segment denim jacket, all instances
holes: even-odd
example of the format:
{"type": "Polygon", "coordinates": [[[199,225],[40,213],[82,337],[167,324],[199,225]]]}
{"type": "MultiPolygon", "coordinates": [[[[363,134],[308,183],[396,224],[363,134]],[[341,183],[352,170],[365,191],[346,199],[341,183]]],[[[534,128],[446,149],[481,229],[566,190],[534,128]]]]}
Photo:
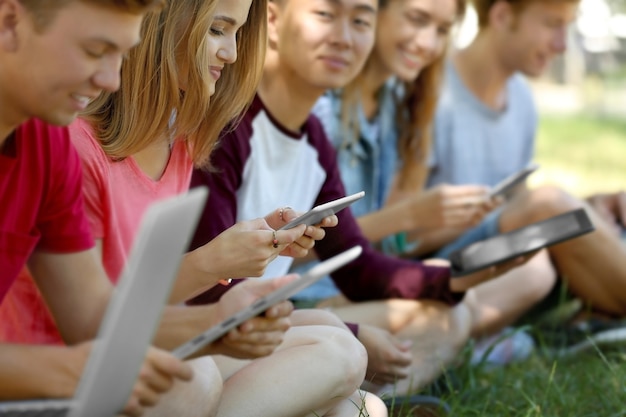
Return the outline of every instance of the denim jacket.
{"type": "MultiPolygon", "coordinates": [[[[360,132],[359,140],[355,143],[344,143],[344,139],[347,135],[341,120],[341,98],[337,92],[329,92],[316,103],[313,112],[321,121],[330,140],[337,151],[337,157],[342,180],[349,195],[364,190],[366,195],[350,207],[356,218],[383,208],[391,189],[393,180],[400,164],[397,148],[398,134],[396,123],[394,91],[399,90],[392,80],[382,87],[379,98],[380,106],[377,115],[369,121],[360,106],[358,112],[360,132]]],[[[389,236],[382,241],[382,250],[388,253],[401,253],[398,236],[389,236]]]]}

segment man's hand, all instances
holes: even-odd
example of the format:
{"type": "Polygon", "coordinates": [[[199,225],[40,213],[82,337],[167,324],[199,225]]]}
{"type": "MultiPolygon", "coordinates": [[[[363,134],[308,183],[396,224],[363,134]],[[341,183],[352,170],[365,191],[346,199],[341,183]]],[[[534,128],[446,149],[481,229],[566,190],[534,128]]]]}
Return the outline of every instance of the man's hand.
{"type": "MultiPolygon", "coordinates": [[[[219,353],[236,358],[248,359],[270,355],[282,342],[285,332],[291,327],[289,318],[294,306],[288,301],[284,301],[269,308],[262,316],[258,316],[249,320],[227,334],[214,345],[219,353]]],[[[264,296],[297,279],[296,274],[268,280],[249,280],[235,286],[221,297],[218,303],[218,313],[220,321],[225,319],[242,310],[264,296]]]]}
{"type": "Polygon", "coordinates": [[[412,362],[411,341],[401,341],[387,331],[373,326],[360,324],[358,338],[365,347],[368,354],[368,366],[366,376],[366,380],[379,385],[396,382],[397,380],[407,378],[409,375],[410,367],[412,362]]]}
{"type": "Polygon", "coordinates": [[[617,234],[621,235],[622,230],[626,228],[626,193],[622,191],[617,193],[607,194],[597,194],[590,196],[587,200],[597,213],[611,226],[612,226],[617,234]]]}
{"type": "MultiPolygon", "coordinates": [[[[143,415],[147,408],[152,407],[157,404],[160,396],[170,390],[176,380],[189,381],[193,378],[193,371],[189,365],[171,355],[170,353],[153,347],[149,347],[147,353],[132,391],[124,409],[119,411],[125,416],[136,417],[143,415]]],[[[86,342],[69,348],[71,352],[71,358],[65,365],[67,370],[77,382],[86,365],[87,359],[94,347],[94,342],[86,342]]]]}

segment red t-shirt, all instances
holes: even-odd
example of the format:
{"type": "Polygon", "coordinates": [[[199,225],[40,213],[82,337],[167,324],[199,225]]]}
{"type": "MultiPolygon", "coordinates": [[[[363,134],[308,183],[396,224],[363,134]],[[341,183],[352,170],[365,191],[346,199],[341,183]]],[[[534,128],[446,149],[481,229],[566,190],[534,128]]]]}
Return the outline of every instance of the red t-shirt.
{"type": "Polygon", "coordinates": [[[0,153],[0,303],[34,250],[58,253],[69,253],[91,249],[94,244],[84,211],[81,185],[82,177],[80,161],[70,141],[67,128],[51,126],[39,120],[32,119],[17,128],[0,153]]]}

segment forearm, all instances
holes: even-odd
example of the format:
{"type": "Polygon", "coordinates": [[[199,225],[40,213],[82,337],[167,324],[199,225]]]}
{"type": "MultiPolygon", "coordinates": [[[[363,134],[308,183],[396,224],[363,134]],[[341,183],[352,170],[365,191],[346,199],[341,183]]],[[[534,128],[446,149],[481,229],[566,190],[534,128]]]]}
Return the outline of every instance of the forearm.
{"type": "Polygon", "coordinates": [[[197,249],[184,255],[178,275],[170,295],[169,304],[177,304],[190,299],[208,289],[216,285],[220,279],[224,279],[228,277],[218,277],[209,272],[203,263],[205,263],[200,250],[197,249]]]}
{"type": "Polygon", "coordinates": [[[367,239],[373,243],[377,242],[388,236],[403,232],[407,232],[419,229],[423,226],[419,220],[423,217],[415,212],[416,208],[414,204],[409,204],[408,200],[403,200],[384,207],[379,210],[358,218],[357,221],[361,230],[367,239]]]}
{"type": "MultiPolygon", "coordinates": [[[[219,323],[220,319],[218,314],[216,305],[206,305],[202,306],[166,306],[160,325],[154,340],[154,345],[160,348],[170,351],[196,337],[201,333],[213,326],[219,323]]],[[[213,347],[209,345],[195,356],[217,353],[213,347]]]]}
{"type": "Polygon", "coordinates": [[[72,353],[72,348],[57,346],[35,346],[2,344],[0,348],[0,399],[5,400],[14,400],[36,398],[70,398],[74,393],[82,366],[76,366],[75,357],[72,353]]]}
{"type": "Polygon", "coordinates": [[[428,255],[438,250],[449,243],[450,243],[460,236],[464,231],[463,229],[453,228],[442,228],[440,229],[436,229],[423,232],[418,232],[408,235],[408,241],[414,241],[419,240],[419,244],[416,249],[411,255],[418,256],[423,256],[428,255]]]}

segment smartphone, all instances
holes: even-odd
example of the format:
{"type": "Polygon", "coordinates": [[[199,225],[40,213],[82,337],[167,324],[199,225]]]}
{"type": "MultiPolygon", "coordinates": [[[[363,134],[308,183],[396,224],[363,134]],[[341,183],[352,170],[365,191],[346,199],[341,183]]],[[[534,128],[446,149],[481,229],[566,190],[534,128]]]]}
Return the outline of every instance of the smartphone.
{"type": "Polygon", "coordinates": [[[279,230],[288,230],[301,224],[314,225],[319,223],[326,217],[335,214],[356,201],[360,199],[366,194],[362,191],[357,193],[344,197],[316,206],[309,211],[281,227],[279,230]]]}
{"type": "Polygon", "coordinates": [[[594,227],[585,210],[581,208],[505,233],[493,237],[482,241],[476,242],[451,253],[450,257],[452,276],[463,276],[541,249],[579,236],[593,231],[594,227]]]}
{"type": "Polygon", "coordinates": [[[517,172],[506,178],[492,188],[489,195],[491,199],[497,196],[504,196],[514,189],[517,185],[521,184],[524,180],[539,168],[539,165],[533,164],[517,172]]]}

